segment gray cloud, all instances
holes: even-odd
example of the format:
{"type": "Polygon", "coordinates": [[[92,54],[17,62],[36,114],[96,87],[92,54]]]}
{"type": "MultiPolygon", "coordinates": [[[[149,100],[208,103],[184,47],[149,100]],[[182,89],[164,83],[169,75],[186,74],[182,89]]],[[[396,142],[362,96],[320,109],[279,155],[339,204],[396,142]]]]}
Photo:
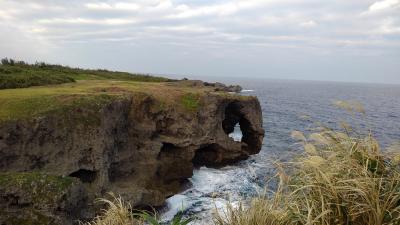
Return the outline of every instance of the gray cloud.
{"type": "Polygon", "coordinates": [[[399,65],[395,62],[400,62],[400,0],[337,0],[333,1],[301,0],[213,0],[200,1],[168,0],[111,0],[107,1],[79,0],[62,1],[58,0],[0,0],[0,57],[8,56],[32,61],[41,60],[77,66],[99,67],[143,72],[225,76],[249,76],[283,78],[383,82],[400,82],[399,65]]]}

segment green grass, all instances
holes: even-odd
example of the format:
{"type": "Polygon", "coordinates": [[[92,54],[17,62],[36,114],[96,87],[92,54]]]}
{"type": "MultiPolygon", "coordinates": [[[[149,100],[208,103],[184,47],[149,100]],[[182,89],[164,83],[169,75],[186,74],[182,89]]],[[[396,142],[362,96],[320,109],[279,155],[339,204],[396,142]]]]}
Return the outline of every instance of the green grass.
{"type": "MultiPolygon", "coordinates": [[[[334,130],[324,127],[315,128],[310,135],[306,135],[298,131],[293,132],[292,137],[296,138],[303,145],[304,153],[292,162],[279,165],[277,177],[279,182],[277,189],[270,190],[256,198],[252,199],[250,203],[243,202],[238,208],[228,204],[227,211],[216,213],[215,220],[216,225],[278,225],[282,224],[305,225],[396,225],[400,224],[400,150],[398,146],[392,149],[392,153],[381,151],[379,144],[370,134],[360,134],[351,129],[346,123],[341,130],[334,130]]],[[[357,112],[364,113],[359,106],[350,109],[347,103],[345,109],[353,113],[357,112]]]]}
{"type": "MultiPolygon", "coordinates": [[[[50,65],[42,63],[31,65],[21,62],[6,60],[2,60],[0,67],[0,123],[10,121],[30,119],[55,113],[62,118],[69,115],[68,112],[74,109],[79,108],[91,109],[94,115],[98,109],[115,99],[121,97],[130,97],[135,96],[140,99],[140,96],[149,96],[156,100],[157,105],[155,110],[160,110],[169,107],[173,107],[184,113],[197,111],[201,106],[200,101],[204,94],[209,93],[213,89],[208,87],[193,87],[182,84],[178,82],[164,82],[170,79],[140,74],[132,74],[121,72],[115,72],[103,70],[87,70],[56,65],[50,65]]],[[[96,124],[99,120],[87,121],[90,115],[85,118],[76,118],[73,120],[80,120],[88,124],[96,124]]],[[[233,95],[227,95],[230,99],[237,98],[248,98],[247,96],[233,95]]]]}
{"type": "Polygon", "coordinates": [[[54,72],[53,71],[41,69],[33,67],[33,68],[18,66],[6,66],[0,65],[0,89],[13,88],[22,88],[26,87],[43,85],[56,84],[66,83],[76,81],[73,77],[66,74],[54,72]]]}
{"type": "Polygon", "coordinates": [[[199,95],[194,93],[188,93],[184,95],[183,94],[181,101],[184,108],[189,111],[197,111],[199,107],[200,103],[199,102],[199,95]]]}
{"type": "Polygon", "coordinates": [[[59,199],[75,181],[72,177],[65,177],[49,175],[37,172],[22,173],[12,172],[8,172],[6,173],[0,173],[0,188],[4,190],[14,191],[21,190],[25,193],[29,195],[34,204],[41,205],[45,205],[54,204],[61,199],[59,199]]]}
{"type": "Polygon", "coordinates": [[[29,119],[56,113],[61,116],[60,113],[67,113],[76,108],[83,107],[81,108],[90,109],[94,113],[103,106],[118,98],[127,98],[134,97],[139,100],[149,96],[156,100],[157,105],[155,107],[160,110],[170,107],[174,107],[183,112],[192,112],[198,110],[200,106],[200,99],[210,89],[204,88],[198,88],[194,89],[190,87],[172,86],[167,82],[144,82],[130,81],[108,80],[80,80],[74,83],[14,89],[6,89],[0,90],[0,122],[20,120],[21,119],[29,119]]]}
{"type": "MultiPolygon", "coordinates": [[[[64,113],[74,108],[81,107],[89,108],[93,111],[100,108],[119,95],[116,93],[109,93],[103,88],[108,88],[112,87],[112,83],[106,82],[80,82],[72,84],[68,84],[52,86],[36,87],[20,89],[10,89],[0,90],[0,122],[13,120],[34,118],[52,112],[64,113]]],[[[132,84],[132,88],[136,85],[132,84]]]]}
{"type": "Polygon", "coordinates": [[[162,82],[169,81],[169,79],[161,77],[146,75],[148,74],[134,74],[123,72],[117,72],[105,70],[94,70],[75,68],[57,65],[52,65],[41,63],[32,65],[21,62],[14,64],[0,64],[0,89],[19,88],[24,88],[33,86],[37,86],[59,84],[73,82],[80,80],[120,80],[129,81],[152,82],[162,82]]]}

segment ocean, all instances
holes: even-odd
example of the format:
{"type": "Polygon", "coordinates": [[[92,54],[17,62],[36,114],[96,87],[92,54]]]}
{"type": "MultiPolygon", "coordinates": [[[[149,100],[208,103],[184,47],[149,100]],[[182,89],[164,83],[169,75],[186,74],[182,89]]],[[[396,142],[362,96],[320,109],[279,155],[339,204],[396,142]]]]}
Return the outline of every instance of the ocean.
{"type": "MultiPolygon", "coordinates": [[[[307,133],[319,122],[333,128],[338,128],[339,122],[345,121],[361,132],[371,132],[380,142],[383,149],[399,142],[400,138],[400,85],[328,82],[249,79],[232,80],[228,79],[213,80],[214,81],[239,84],[244,88],[242,95],[253,95],[258,97],[263,110],[263,126],[265,130],[265,136],[261,152],[243,161],[236,164],[217,169],[203,167],[194,171],[194,176],[190,178],[191,186],[185,191],[167,199],[167,206],[161,215],[166,222],[179,212],[196,219],[190,224],[211,224],[212,215],[217,210],[222,214],[227,203],[237,204],[242,200],[256,195],[264,190],[266,181],[275,175],[275,162],[285,162],[300,153],[300,146],[289,136],[294,129],[307,133]],[[338,108],[334,103],[337,100],[358,102],[362,104],[366,112],[365,115],[353,114],[338,108]]],[[[231,136],[235,139],[240,139],[241,134],[240,129],[236,129],[231,136]]],[[[210,79],[202,78],[209,81],[210,79]]]]}

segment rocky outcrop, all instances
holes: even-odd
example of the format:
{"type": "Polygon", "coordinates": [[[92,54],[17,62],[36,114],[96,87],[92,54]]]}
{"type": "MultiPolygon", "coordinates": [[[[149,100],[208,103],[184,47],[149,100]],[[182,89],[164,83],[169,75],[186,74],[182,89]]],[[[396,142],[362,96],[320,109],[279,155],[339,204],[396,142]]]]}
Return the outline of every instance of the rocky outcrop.
{"type": "Polygon", "coordinates": [[[203,82],[205,86],[209,86],[214,87],[214,90],[217,91],[222,91],[229,92],[240,93],[242,91],[242,87],[238,85],[230,85],[228,86],[224,84],[218,82],[214,83],[203,82]]]}
{"type": "Polygon", "coordinates": [[[222,83],[218,82],[213,83],[209,82],[204,82],[200,80],[189,80],[186,78],[185,78],[181,81],[174,84],[183,85],[194,87],[212,87],[214,91],[231,92],[235,93],[239,93],[242,91],[242,87],[239,85],[226,85],[222,83]]]}
{"type": "MultiPolygon", "coordinates": [[[[165,104],[150,94],[140,93],[131,94],[114,100],[95,111],[90,108],[81,107],[61,115],[53,114],[29,120],[5,122],[0,125],[0,172],[25,172],[38,171],[56,176],[74,177],[85,190],[85,194],[78,188],[80,199],[85,199],[88,205],[78,214],[66,208],[60,208],[60,213],[64,212],[71,217],[92,217],[95,207],[91,204],[96,197],[104,196],[108,192],[117,193],[137,207],[152,205],[161,206],[166,198],[180,191],[184,182],[191,176],[195,166],[221,166],[247,157],[260,151],[263,137],[261,108],[257,98],[234,95],[226,93],[222,94],[208,92],[196,97],[196,102],[192,103],[190,98],[186,99],[188,107],[184,110],[173,104],[165,104]],[[243,135],[242,141],[238,143],[227,135],[233,131],[235,124],[240,124],[243,135]]],[[[9,207],[11,203],[5,200],[5,195],[0,195],[0,207],[9,207]]],[[[23,204],[17,200],[13,206],[23,204]]],[[[68,219],[62,223],[69,224],[68,219]]]]}

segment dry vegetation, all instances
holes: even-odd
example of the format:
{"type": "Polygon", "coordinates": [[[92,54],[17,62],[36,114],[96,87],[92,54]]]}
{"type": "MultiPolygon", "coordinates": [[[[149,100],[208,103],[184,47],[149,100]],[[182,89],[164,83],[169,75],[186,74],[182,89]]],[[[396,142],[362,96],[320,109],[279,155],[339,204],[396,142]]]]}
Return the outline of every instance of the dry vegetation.
{"type": "MultiPolygon", "coordinates": [[[[335,131],[325,127],[319,127],[314,132],[307,136],[298,131],[294,131],[291,135],[302,143],[305,153],[293,162],[281,166],[277,178],[279,182],[278,188],[274,192],[270,192],[252,200],[250,204],[243,204],[238,207],[228,206],[227,210],[216,214],[215,223],[219,225],[276,225],[281,224],[310,225],[396,225],[400,224],[400,170],[399,162],[400,148],[394,149],[393,154],[382,152],[378,143],[370,134],[363,136],[352,130],[348,125],[343,125],[343,131],[335,131]]],[[[338,102],[339,106],[353,113],[357,112],[364,113],[362,107],[344,102],[338,102]]]]}
{"type": "Polygon", "coordinates": [[[84,223],[80,221],[80,225],[140,225],[144,224],[143,220],[134,217],[133,210],[130,204],[123,201],[121,198],[111,194],[111,200],[103,199],[99,199],[99,203],[104,203],[108,208],[104,209],[102,214],[96,217],[93,221],[84,223]]]}
{"type": "MultiPolygon", "coordinates": [[[[123,201],[121,197],[111,194],[111,200],[103,199],[99,199],[98,202],[106,204],[106,209],[104,209],[102,214],[96,217],[93,221],[84,223],[80,221],[80,225],[142,225],[146,224],[155,225],[159,225],[161,224],[158,220],[156,215],[149,214],[148,212],[134,210],[129,203],[123,201]]],[[[168,225],[186,225],[193,220],[189,219],[184,219],[181,214],[178,214],[173,220],[168,223],[168,225]]]]}

